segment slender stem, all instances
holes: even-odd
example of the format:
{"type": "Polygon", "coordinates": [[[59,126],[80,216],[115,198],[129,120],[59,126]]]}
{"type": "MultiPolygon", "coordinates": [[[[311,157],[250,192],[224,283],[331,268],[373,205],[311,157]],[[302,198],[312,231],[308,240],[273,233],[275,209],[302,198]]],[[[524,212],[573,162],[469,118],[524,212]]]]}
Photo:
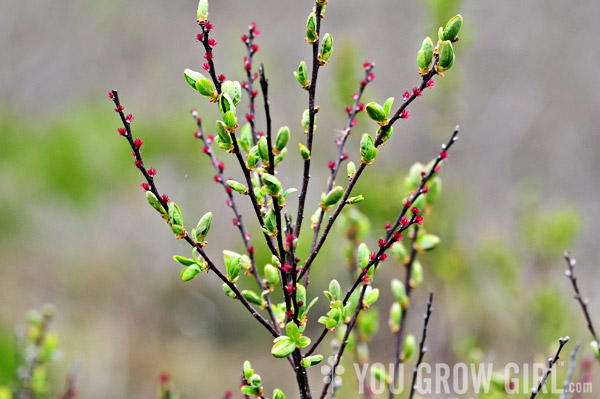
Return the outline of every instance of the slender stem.
{"type": "Polygon", "coordinates": [[[216,91],[220,94],[221,92],[221,83],[217,77],[214,61],[213,49],[209,42],[209,36],[210,30],[206,27],[206,23],[204,22],[199,24],[203,33],[201,42],[204,47],[206,55],[210,54],[210,56],[206,56],[207,61],[209,65],[209,69],[208,71],[215,86],[216,91]]]}
{"type": "MultiPolygon", "coordinates": [[[[347,292],[343,302],[345,305],[355,289],[359,286],[370,267],[374,265],[376,270],[382,257],[388,249],[392,246],[395,241],[394,236],[399,233],[402,233],[416,222],[416,218],[414,215],[405,226],[402,223],[402,219],[409,209],[409,204],[404,204],[403,208],[394,224],[388,231],[384,240],[384,244],[379,250],[374,258],[361,272],[355,281],[353,285],[347,292]]],[[[423,177],[419,186],[415,194],[413,194],[413,202],[423,193],[423,189],[432,177],[437,173],[439,165],[444,157],[440,154],[435,160],[429,172],[423,177]]],[[[457,126],[447,144],[442,145],[444,152],[449,150],[454,143],[458,140],[459,127],[457,126]]],[[[321,334],[311,347],[306,355],[312,354],[328,333],[328,329],[324,328],[321,334]]]]}
{"type": "MultiPolygon", "coordinates": [[[[407,307],[402,313],[398,332],[396,334],[394,366],[390,381],[391,387],[395,387],[396,379],[398,377],[400,364],[403,360],[401,358],[401,349],[403,344],[407,318],[409,308],[407,307]]],[[[410,279],[412,272],[412,267],[417,255],[416,241],[418,236],[418,226],[414,226],[413,235],[411,242],[411,250],[408,263],[405,266],[406,271],[405,278],[405,288],[407,297],[410,299],[412,291],[412,287],[410,283],[410,279]]],[[[393,390],[389,389],[389,398],[392,399],[394,395],[393,390]]]]}
{"type": "Polygon", "coordinates": [[[430,319],[431,314],[433,310],[432,304],[433,300],[433,292],[430,292],[429,299],[427,305],[427,309],[424,318],[424,323],[422,337],[420,342],[419,355],[415,366],[413,370],[413,374],[409,399],[413,399],[416,388],[416,381],[418,374],[418,370],[421,364],[427,349],[424,345],[426,340],[428,326],[430,319]]]}
{"type": "Polygon", "coordinates": [[[577,276],[574,271],[574,267],[576,263],[575,259],[571,257],[570,251],[566,250],[564,253],[564,257],[567,263],[568,269],[564,272],[571,282],[573,289],[574,293],[574,297],[579,303],[584,314],[587,324],[587,326],[593,338],[596,342],[600,342],[597,335],[596,331],[593,325],[591,317],[588,310],[588,300],[582,298],[577,282],[577,276]]]}
{"type": "MultiPolygon", "coordinates": [[[[322,235],[314,249],[310,253],[300,274],[300,278],[309,270],[312,263],[325,242],[330,231],[337,218],[345,206],[353,188],[367,165],[363,163],[357,169],[355,176],[350,181],[339,204],[330,218],[324,230],[322,235]]],[[[395,122],[402,117],[404,111],[412,101],[414,101],[417,97],[414,90],[413,93],[406,98],[402,104],[390,119],[389,123],[381,128],[379,133],[375,141],[375,147],[380,146],[383,142],[384,137],[395,122]]],[[[416,93],[421,93],[428,83],[437,72],[435,66],[437,62],[437,57],[436,61],[428,74],[424,76],[420,85],[416,93]]],[[[452,140],[455,141],[454,137],[458,134],[458,125],[452,140]]]]}
{"type": "MultiPolygon", "coordinates": [[[[320,63],[318,58],[320,37],[321,17],[322,6],[317,3],[315,7],[316,21],[316,31],[317,39],[312,45],[312,73],[309,91],[309,100],[308,104],[309,116],[309,124],[307,132],[307,149],[312,152],[312,147],[315,125],[315,116],[316,112],[315,105],[315,101],[318,73],[320,67],[320,63]]],[[[299,237],[301,230],[304,214],[304,210],[310,175],[310,165],[311,161],[310,157],[304,163],[303,181],[299,199],[298,211],[296,221],[295,236],[299,237]]]]}
{"type": "Polygon", "coordinates": [[[533,388],[529,399],[534,399],[537,395],[542,389],[549,375],[551,374],[554,364],[559,360],[561,351],[565,345],[569,340],[569,336],[559,339],[559,347],[554,357],[548,359],[548,364],[545,372],[538,384],[537,388],[533,388]]]}
{"type": "MultiPolygon", "coordinates": [[[[190,246],[194,247],[206,262],[211,270],[233,291],[237,298],[252,315],[257,320],[276,338],[280,335],[270,323],[259,314],[256,310],[243,296],[234,283],[230,282],[227,278],[218,268],[206,253],[201,245],[193,240],[187,233],[182,237],[190,246]]],[[[141,152],[138,147],[134,144],[134,140],[131,132],[131,125],[124,115],[117,91],[113,89],[112,94],[112,98],[126,130],[125,137],[133,151],[133,155],[139,164],[138,168],[145,178],[151,191],[161,203],[165,209],[168,209],[168,198],[161,196],[155,184],[153,177],[149,175],[142,158],[141,152]]]]}
{"type": "Polygon", "coordinates": [[[573,378],[574,372],[576,365],[576,359],[577,353],[580,347],[580,343],[578,342],[570,354],[570,359],[568,373],[563,385],[563,391],[559,399],[567,399],[569,394],[569,388],[571,384],[573,378]]]}
{"type": "MultiPolygon", "coordinates": [[[[347,121],[341,138],[337,140],[337,155],[328,180],[326,192],[329,192],[333,187],[334,182],[343,160],[345,159],[343,151],[346,142],[351,133],[351,127],[353,126],[353,122],[357,114],[361,110],[360,105],[360,100],[364,92],[366,87],[371,80],[370,77],[375,64],[369,63],[365,70],[365,77],[361,82],[358,92],[353,96],[353,104],[348,113],[347,121]]],[[[311,248],[311,252],[315,250],[322,222],[326,212],[321,211],[313,233],[313,239],[311,248]]],[[[305,277],[304,285],[307,286],[309,282],[310,270],[307,270],[305,277]]]]}
{"type": "Polygon", "coordinates": [[[256,38],[255,30],[255,26],[251,25],[249,27],[248,39],[244,43],[247,50],[247,54],[244,67],[246,71],[247,79],[246,85],[244,87],[248,95],[249,103],[249,109],[248,114],[251,116],[248,119],[251,129],[253,142],[256,146],[258,139],[255,124],[255,98],[256,94],[253,89],[253,84],[255,80],[255,76],[252,72],[253,58],[255,51],[253,47],[255,36],[256,38]]]}
{"type": "MultiPolygon", "coordinates": [[[[256,261],[254,255],[254,250],[250,242],[249,235],[245,227],[242,216],[237,207],[235,197],[226,182],[226,180],[218,161],[212,149],[212,142],[206,137],[201,120],[194,110],[193,115],[197,123],[198,131],[198,135],[204,144],[204,150],[209,158],[218,176],[218,183],[223,187],[228,198],[228,204],[231,208],[237,222],[236,225],[239,231],[247,253],[251,263],[252,271],[261,293],[265,292],[265,288],[257,268],[256,261]]],[[[279,326],[271,305],[270,295],[266,291],[264,298],[267,304],[267,310],[272,321],[274,328],[280,333],[279,326]]]]}
{"type": "Polygon", "coordinates": [[[335,375],[335,370],[339,364],[348,342],[350,334],[356,323],[359,314],[363,307],[363,299],[368,285],[364,285],[359,297],[356,307],[355,311],[351,320],[347,327],[342,341],[337,354],[336,354],[334,363],[332,366],[332,373],[331,377],[325,384],[320,395],[320,399],[324,399],[326,395],[328,390],[334,379],[335,375]]]}

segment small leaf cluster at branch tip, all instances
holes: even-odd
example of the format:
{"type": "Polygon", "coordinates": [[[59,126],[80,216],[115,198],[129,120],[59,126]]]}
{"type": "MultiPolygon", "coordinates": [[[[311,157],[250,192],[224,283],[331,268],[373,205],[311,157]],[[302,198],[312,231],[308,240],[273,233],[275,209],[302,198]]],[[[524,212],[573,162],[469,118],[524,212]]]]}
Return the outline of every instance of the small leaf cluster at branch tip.
{"type": "Polygon", "coordinates": [[[295,322],[291,321],[286,326],[286,334],[279,337],[274,340],[274,344],[271,351],[272,355],[277,358],[284,358],[290,355],[298,348],[303,348],[309,345],[311,341],[308,337],[301,335],[304,330],[304,326],[298,326],[295,322]]]}

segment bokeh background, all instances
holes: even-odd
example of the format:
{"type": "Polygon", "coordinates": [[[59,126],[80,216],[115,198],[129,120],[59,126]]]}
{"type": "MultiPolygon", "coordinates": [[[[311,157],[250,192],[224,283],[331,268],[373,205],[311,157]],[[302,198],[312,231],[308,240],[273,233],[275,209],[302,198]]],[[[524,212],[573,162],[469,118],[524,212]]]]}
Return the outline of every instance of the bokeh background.
{"type": "MultiPolygon", "coordinates": [[[[50,302],[57,308],[53,329],[61,339],[62,358],[52,366],[49,398],[61,389],[64,374],[75,358],[83,360],[78,387],[82,398],[146,398],[155,395],[157,374],[169,371],[183,397],[218,397],[225,389],[237,390],[242,360],[250,358],[270,391],[276,384],[294,397],[294,379],[288,369],[269,355],[271,341],[242,309],[223,295],[214,275],[182,283],[173,255],[190,255],[187,246],[177,241],[145,202],[126,144],[115,132],[119,124],[105,93],[118,88],[127,110],[135,115],[134,132],[145,139],[145,161],[158,169],[158,187],[177,201],[190,221],[211,210],[216,214],[208,252],[217,259],[222,249],[242,249],[221,189],[212,182],[213,171],[193,135],[195,124],[188,111],[195,107],[207,121],[216,118],[215,110],[189,88],[181,76],[183,68],[201,69],[202,53],[196,37],[195,1],[119,0],[5,0],[0,5],[0,203],[0,386],[13,378],[12,336],[15,325],[23,324],[26,311],[50,302]]],[[[439,249],[422,257],[426,283],[416,291],[409,329],[419,335],[427,291],[434,290],[437,296],[428,354],[430,360],[453,362],[468,359],[479,347],[499,363],[544,359],[558,336],[568,335],[587,344],[590,338],[564,275],[563,250],[570,246],[577,257],[583,292],[590,297],[593,316],[600,322],[597,265],[600,207],[599,156],[600,54],[595,43],[600,3],[594,0],[548,1],[396,0],[330,2],[323,28],[336,38],[332,62],[321,70],[317,102],[320,106],[309,205],[316,208],[325,183],[327,162],[335,156],[334,140],[345,121],[343,109],[360,78],[363,61],[375,62],[375,78],[364,99],[382,102],[389,96],[399,97],[419,82],[414,57],[423,37],[436,35],[437,27],[459,11],[466,18],[454,68],[409,109],[414,117],[401,123],[357,190],[368,198],[358,207],[372,219],[372,229],[367,241],[373,248],[386,220],[394,218],[404,194],[403,178],[412,163],[430,161],[457,123],[462,126],[461,138],[443,172],[444,187],[441,201],[427,221],[427,229],[443,238],[439,249]]],[[[302,39],[309,1],[218,0],[210,2],[217,68],[230,78],[243,80],[243,47],[239,37],[253,21],[261,31],[257,62],[264,63],[270,81],[274,126],[289,125],[293,132],[290,152],[281,173],[285,187],[300,186],[300,160],[292,148],[303,139],[299,120],[308,100],[291,75],[300,60],[309,60],[311,50],[302,39]]],[[[320,295],[309,330],[317,332],[316,315],[325,312],[322,290],[334,275],[348,287],[338,238],[332,238],[315,267],[310,295],[320,295]]],[[[372,360],[389,364],[392,339],[387,327],[390,279],[403,273],[400,266],[388,261],[374,284],[382,288],[380,330],[372,347],[372,360]]],[[[352,159],[357,159],[359,133],[373,128],[362,115],[347,148],[352,159]]],[[[228,176],[240,178],[232,158],[220,153],[228,176]]],[[[320,373],[315,367],[313,388],[320,389],[320,373]]],[[[249,208],[244,206],[247,222],[253,219],[249,208]]]]}

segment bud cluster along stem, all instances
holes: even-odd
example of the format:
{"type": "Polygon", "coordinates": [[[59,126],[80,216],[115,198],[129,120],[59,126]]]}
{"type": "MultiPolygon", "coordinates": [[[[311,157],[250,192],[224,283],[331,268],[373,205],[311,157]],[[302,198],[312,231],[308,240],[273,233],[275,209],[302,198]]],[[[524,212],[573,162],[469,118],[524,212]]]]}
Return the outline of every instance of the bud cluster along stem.
{"type": "MultiPolygon", "coordinates": [[[[452,43],[456,42],[462,19],[459,14],[440,30],[437,47],[428,37],[423,43],[417,57],[421,84],[403,95],[403,102],[392,115],[393,97],[382,105],[372,102],[365,106],[360,102],[366,87],[374,79],[372,62],[363,64],[365,76],[347,109],[348,117],[341,137],[336,140],[337,156],[329,165],[330,173],[318,210],[314,217],[312,245],[303,266],[295,253],[301,231],[310,177],[311,155],[316,127],[316,92],[319,69],[331,60],[334,38],[329,32],[321,36],[321,22],[324,17],[327,0],[316,0],[306,24],[306,40],[312,47],[312,69],[309,77],[306,62],[302,61],[294,74],[301,87],[308,92],[308,108],[301,117],[307,144],[299,144],[304,166],[296,218],[293,222],[285,209],[287,196],[296,188],[283,189],[276,168],[285,158],[291,130],[285,125],[275,134],[273,130],[267,80],[263,66],[253,73],[254,55],[259,49],[253,40],[260,34],[253,23],[242,37],[246,50],[244,65],[247,80],[242,83],[228,80],[216,70],[214,60],[217,41],[209,36],[214,28],[208,19],[208,0],[199,0],[197,16],[201,32],[196,36],[204,49],[204,69],[210,78],[188,68],[183,72],[187,83],[210,102],[217,105],[222,120],[216,120],[216,137],[206,135],[201,118],[193,111],[198,130],[195,135],[205,144],[203,150],[216,172],[215,181],[223,187],[234,216],[234,226],[239,230],[245,249],[244,256],[229,250],[223,250],[224,273],[204,251],[213,216],[211,212],[206,213],[192,231],[186,230],[180,208],[165,195],[161,195],[155,184],[156,169],[144,167],[141,150],[144,141],[131,135],[132,115],[125,115],[116,90],[109,93],[124,124],[117,132],[126,138],[133,152],[134,163],[146,180],[142,185],[151,206],[160,213],[177,238],[185,240],[192,248],[193,257],[174,256],[175,261],[184,266],[181,275],[182,281],[189,281],[203,271],[211,271],[221,280],[224,294],[240,302],[275,338],[270,352],[277,358],[287,358],[294,370],[301,399],[312,399],[306,369],[323,361],[323,355],[313,353],[330,330],[346,324],[345,336],[337,350],[334,369],[339,363],[355,326],[362,328],[360,313],[376,303],[380,290],[372,286],[375,271],[393,245],[402,239],[402,233],[413,227],[410,259],[406,261],[406,299],[410,297],[417,251],[432,249],[440,239],[430,234],[418,235],[426,209],[419,209],[419,197],[435,187],[439,177],[429,187],[428,183],[440,170],[450,148],[458,137],[458,127],[437,156],[410,189],[415,189],[404,202],[395,222],[386,226],[386,235],[378,240],[378,250],[372,253],[363,242],[356,248],[359,270],[353,284],[344,295],[338,282],[333,279],[326,294],[330,302],[330,312],[317,320],[326,326],[316,341],[304,335],[308,320],[308,312],[317,299],[308,300],[307,291],[311,267],[337,219],[346,205],[364,201],[363,195],[349,196],[366,167],[375,160],[379,149],[392,135],[395,121],[411,117],[407,107],[428,88],[433,87],[433,77],[451,68],[455,58],[452,43]],[[360,144],[361,162],[358,168],[352,161],[347,164],[349,182],[346,188],[334,184],[341,165],[348,158],[343,149],[359,114],[363,109],[378,126],[376,135],[363,134],[360,144]],[[261,276],[248,231],[235,199],[238,194],[248,196],[271,255],[271,263],[265,265],[261,276]],[[223,163],[215,156],[213,144],[235,157],[244,176],[243,182],[225,178],[223,163]],[[264,105],[266,134],[256,132],[255,82],[259,77],[264,105]],[[249,109],[246,115],[247,124],[239,131],[237,109],[244,90],[248,96],[249,109]],[[260,291],[239,290],[236,282],[243,274],[254,277],[260,291]],[[269,295],[280,287],[284,303],[273,303],[269,295]],[[333,211],[321,233],[325,212],[333,211]],[[258,309],[267,311],[270,322],[261,315],[258,309]]],[[[244,396],[264,398],[261,378],[246,361],[243,368],[241,392],[244,396]]],[[[424,345],[431,307],[430,296],[418,363],[424,355],[424,345]]],[[[397,334],[398,343],[402,341],[406,314],[404,310],[397,334]]],[[[286,399],[282,391],[276,388],[273,399],[286,399]]],[[[327,394],[329,383],[323,387],[321,399],[327,394]]],[[[434,199],[431,193],[426,199],[428,206],[434,199]]],[[[411,334],[413,352],[417,342],[411,334]]]]}
{"type": "Polygon", "coordinates": [[[545,384],[548,377],[551,373],[553,367],[560,357],[560,354],[563,348],[570,339],[567,335],[566,337],[558,339],[559,346],[554,357],[549,358],[547,366],[545,371],[539,382],[537,387],[533,388],[529,399],[534,399],[537,395],[542,389],[545,384]]]}
{"type": "MultiPolygon", "coordinates": [[[[348,138],[351,134],[351,128],[356,124],[356,115],[360,112],[364,110],[364,104],[359,103],[367,86],[374,78],[372,71],[374,67],[373,63],[367,62],[363,65],[365,70],[365,77],[360,83],[359,90],[353,96],[353,105],[347,109],[348,118],[341,138],[336,139],[337,148],[337,155],[335,160],[331,169],[331,173],[328,180],[326,193],[330,192],[333,187],[335,180],[341,164],[347,157],[343,151],[348,138]]],[[[311,251],[315,250],[316,245],[322,222],[325,215],[324,212],[319,212],[318,220],[314,230],[311,251]]],[[[310,270],[307,270],[305,277],[305,286],[309,281],[310,270]]]]}
{"type": "MultiPolygon", "coordinates": [[[[245,228],[243,218],[237,207],[236,201],[231,189],[226,183],[225,177],[223,173],[223,165],[216,157],[212,149],[213,140],[206,137],[202,123],[202,119],[198,116],[195,110],[191,113],[196,121],[198,129],[196,136],[203,142],[204,146],[203,150],[207,155],[217,174],[215,179],[224,189],[228,198],[227,203],[234,214],[234,225],[239,229],[246,251],[251,262],[252,272],[255,278],[261,292],[265,292],[265,288],[257,267],[254,255],[254,248],[250,242],[250,235],[245,228]]],[[[279,325],[273,312],[269,293],[267,291],[264,295],[267,305],[267,310],[271,319],[274,328],[280,333],[279,325]]]]}
{"type": "MultiPolygon", "coordinates": [[[[136,161],[136,165],[146,180],[150,191],[159,199],[160,203],[165,209],[169,208],[170,203],[168,196],[161,196],[154,182],[154,177],[149,174],[144,165],[139,145],[133,140],[131,132],[131,121],[123,113],[124,108],[120,102],[119,96],[117,91],[113,89],[111,98],[114,103],[123,123],[126,133],[125,137],[132,149],[136,161]]],[[[271,324],[261,316],[259,312],[249,303],[235,285],[234,283],[230,282],[224,274],[219,269],[212,260],[206,253],[201,245],[193,240],[188,234],[183,234],[180,238],[184,239],[188,244],[194,248],[207,263],[208,269],[212,271],[232,290],[236,297],[251,314],[256,319],[276,338],[280,335],[271,324]]]]}

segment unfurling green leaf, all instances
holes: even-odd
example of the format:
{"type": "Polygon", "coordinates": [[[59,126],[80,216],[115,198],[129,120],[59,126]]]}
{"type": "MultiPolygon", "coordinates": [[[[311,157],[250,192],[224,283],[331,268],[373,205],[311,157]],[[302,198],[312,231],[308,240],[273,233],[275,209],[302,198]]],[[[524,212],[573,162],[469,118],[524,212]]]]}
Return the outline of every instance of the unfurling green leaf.
{"type": "Polygon", "coordinates": [[[287,336],[291,338],[292,340],[296,342],[300,339],[300,334],[298,326],[293,322],[289,322],[286,326],[286,332],[287,336]]]}
{"type": "Polygon", "coordinates": [[[285,126],[280,128],[276,137],[274,150],[275,154],[279,154],[287,145],[289,141],[290,136],[290,132],[289,127],[285,126]]]}
{"type": "Polygon", "coordinates": [[[400,322],[402,315],[402,309],[400,304],[398,301],[394,301],[390,309],[390,313],[388,321],[388,324],[392,333],[398,333],[400,326],[400,322]]]}
{"type": "Polygon", "coordinates": [[[406,362],[410,361],[416,349],[417,344],[415,336],[412,334],[410,334],[406,336],[403,346],[402,359],[406,362]]]}
{"type": "Polygon", "coordinates": [[[181,278],[184,282],[188,281],[192,279],[203,270],[196,264],[195,263],[181,270],[181,278]]]}
{"type": "Polygon", "coordinates": [[[218,99],[218,106],[222,116],[223,116],[228,112],[232,112],[235,116],[236,110],[236,108],[234,103],[228,93],[224,92],[222,92],[218,99]]]}
{"type": "Polygon", "coordinates": [[[461,14],[456,15],[456,16],[449,20],[446,26],[443,30],[443,40],[451,41],[455,41],[456,38],[462,26],[463,18],[461,14]]]}
{"type": "Polygon", "coordinates": [[[329,62],[329,59],[332,53],[333,47],[333,37],[327,32],[323,37],[320,52],[318,58],[321,65],[322,66],[329,62]]]}
{"type": "Polygon", "coordinates": [[[298,70],[294,72],[294,75],[298,82],[299,82],[303,89],[308,90],[310,87],[310,81],[308,78],[308,74],[307,70],[306,63],[305,61],[301,61],[297,69],[298,70]]]}
{"type": "Polygon", "coordinates": [[[411,270],[411,274],[409,282],[412,288],[413,288],[417,287],[421,285],[423,281],[423,271],[421,262],[417,260],[416,259],[413,263],[411,270]]]}
{"type": "Polygon", "coordinates": [[[253,145],[252,129],[250,124],[246,123],[242,128],[238,142],[239,146],[248,154],[253,145]]]}
{"type": "Polygon", "coordinates": [[[366,111],[369,117],[373,120],[379,123],[382,123],[386,118],[386,113],[383,106],[374,102],[372,102],[366,105],[366,111]]]}
{"type": "Polygon", "coordinates": [[[385,118],[389,118],[394,101],[394,99],[395,98],[391,97],[387,99],[383,106],[384,111],[385,115],[385,118]]]}
{"type": "Polygon", "coordinates": [[[368,133],[364,133],[361,139],[360,145],[361,153],[361,160],[364,164],[369,165],[374,161],[377,155],[378,151],[374,144],[374,140],[368,133]]]}
{"type": "Polygon", "coordinates": [[[269,149],[267,140],[265,136],[263,136],[259,139],[258,144],[258,146],[259,154],[263,162],[263,163],[268,164],[269,162],[269,157],[270,149],[269,149]]]}
{"type": "Polygon", "coordinates": [[[237,118],[233,112],[231,111],[227,111],[223,116],[223,121],[229,130],[234,130],[237,126],[237,118]]]}
{"type": "Polygon", "coordinates": [[[200,0],[198,4],[197,15],[197,22],[199,23],[203,22],[207,20],[209,14],[208,11],[208,0],[200,0]]]}
{"type": "Polygon", "coordinates": [[[241,99],[242,93],[242,89],[241,84],[237,81],[225,81],[221,87],[222,92],[227,94],[231,100],[234,106],[238,105],[241,99]]]}
{"type": "Polygon", "coordinates": [[[452,44],[450,41],[446,40],[440,44],[439,56],[439,60],[437,69],[440,74],[450,69],[454,63],[455,57],[452,44]]]}
{"type": "Polygon", "coordinates": [[[163,215],[167,215],[167,212],[164,207],[157,198],[151,191],[147,191],[146,193],[146,197],[149,204],[156,210],[163,215]]]}
{"type": "Polygon", "coordinates": [[[400,304],[402,309],[406,309],[409,304],[409,298],[406,293],[406,289],[404,283],[397,279],[393,279],[391,282],[391,289],[393,294],[396,299],[400,304]]]}
{"type": "MultiPolygon", "coordinates": [[[[301,123],[303,127],[305,134],[307,134],[309,129],[310,119],[310,112],[307,108],[303,113],[301,123]]],[[[316,125],[315,128],[316,130],[316,125]]]]}
{"type": "Polygon", "coordinates": [[[276,236],[278,232],[276,221],[276,217],[274,212],[273,209],[269,209],[269,210],[265,216],[264,219],[265,228],[263,230],[267,235],[272,236],[276,236]]]}
{"type": "Polygon", "coordinates": [[[434,51],[434,45],[432,40],[429,36],[422,42],[422,46],[418,53],[417,60],[421,75],[423,76],[427,74],[431,65],[433,59],[434,51]]]}
{"type": "Polygon", "coordinates": [[[220,141],[220,143],[227,144],[231,144],[231,148],[233,148],[232,141],[232,139],[230,135],[227,131],[227,127],[225,123],[221,121],[217,121],[216,123],[216,127],[217,137],[220,141]]]}
{"type": "Polygon", "coordinates": [[[355,196],[348,198],[346,202],[349,204],[355,204],[363,201],[364,200],[364,196],[362,195],[357,195],[359,196],[355,196]]]}
{"type": "Polygon", "coordinates": [[[430,251],[436,248],[440,242],[440,238],[438,236],[431,234],[423,234],[418,237],[417,242],[417,248],[422,251],[430,251]]]}
{"type": "Polygon", "coordinates": [[[273,399],[285,399],[285,396],[282,390],[277,388],[273,390],[273,399]]]}
{"type": "Polygon", "coordinates": [[[253,291],[251,290],[244,290],[242,291],[241,292],[242,296],[249,302],[256,305],[261,306],[263,305],[263,301],[259,295],[253,291]]]}
{"type": "Polygon", "coordinates": [[[236,299],[236,295],[232,289],[231,289],[227,283],[223,283],[222,285],[222,289],[225,294],[231,298],[236,299]]]}
{"type": "Polygon", "coordinates": [[[365,243],[361,243],[358,248],[357,253],[357,257],[359,266],[361,269],[365,267],[369,264],[371,255],[370,251],[365,243]]]}
{"type": "Polygon", "coordinates": [[[227,277],[229,281],[234,282],[238,278],[241,268],[242,259],[241,255],[237,253],[232,251],[224,250],[223,252],[224,258],[224,262],[226,267],[227,273],[227,277]]]}
{"type": "Polygon", "coordinates": [[[275,156],[274,159],[274,167],[277,167],[285,158],[287,154],[287,148],[283,148],[280,153],[275,156]]]}
{"type": "Polygon", "coordinates": [[[286,336],[281,336],[273,340],[274,344],[271,351],[272,355],[277,358],[284,358],[288,356],[293,353],[296,348],[296,342],[290,338],[286,336]]]}
{"type": "Polygon", "coordinates": [[[279,181],[276,177],[272,175],[267,173],[263,173],[262,176],[263,187],[264,191],[273,197],[279,197],[282,191],[281,185],[279,181]]]}
{"type": "Polygon", "coordinates": [[[305,161],[309,160],[311,156],[310,152],[306,146],[300,143],[299,142],[299,147],[301,156],[304,161],[305,161]]]}
{"type": "Polygon", "coordinates": [[[322,197],[321,203],[321,207],[324,211],[328,211],[331,207],[335,205],[340,201],[344,194],[344,189],[340,186],[336,186],[331,189],[331,191],[322,197]]]}
{"type": "Polygon", "coordinates": [[[312,366],[316,365],[322,362],[324,356],[320,355],[312,355],[314,356],[309,356],[302,359],[301,363],[303,367],[308,368],[312,366]]]}
{"type": "Polygon", "coordinates": [[[404,264],[406,259],[407,259],[408,253],[402,243],[398,242],[397,242],[392,245],[390,249],[390,253],[396,261],[402,264],[404,264]]]}
{"type": "Polygon", "coordinates": [[[331,303],[342,299],[342,291],[341,286],[338,281],[334,279],[330,281],[329,286],[329,291],[326,291],[325,294],[328,298],[331,303]]]}
{"type": "Polygon", "coordinates": [[[244,185],[236,181],[230,179],[226,181],[226,184],[232,189],[237,192],[241,194],[246,195],[248,194],[248,188],[244,185]]]}
{"type": "Polygon", "coordinates": [[[195,239],[199,242],[203,242],[209,231],[211,227],[213,215],[212,212],[208,212],[199,221],[195,230],[195,239]]]}
{"type": "Polygon", "coordinates": [[[263,271],[264,273],[265,279],[268,285],[273,286],[279,283],[280,279],[278,270],[272,265],[267,263],[264,267],[263,271]]]}
{"type": "Polygon", "coordinates": [[[349,179],[351,179],[355,176],[356,172],[356,166],[354,162],[350,161],[347,165],[347,175],[349,179]]]}
{"type": "Polygon", "coordinates": [[[592,341],[590,344],[590,346],[594,355],[597,360],[600,360],[600,350],[599,343],[596,341],[592,341]]]}
{"type": "Polygon", "coordinates": [[[316,29],[317,22],[316,17],[317,19],[315,12],[311,12],[308,17],[306,27],[306,41],[311,44],[316,42],[318,38],[317,27],[316,29]]]}
{"type": "Polygon", "coordinates": [[[363,300],[363,303],[367,308],[376,302],[379,296],[379,290],[380,289],[376,288],[371,290],[368,294],[366,294],[363,300]]]}

